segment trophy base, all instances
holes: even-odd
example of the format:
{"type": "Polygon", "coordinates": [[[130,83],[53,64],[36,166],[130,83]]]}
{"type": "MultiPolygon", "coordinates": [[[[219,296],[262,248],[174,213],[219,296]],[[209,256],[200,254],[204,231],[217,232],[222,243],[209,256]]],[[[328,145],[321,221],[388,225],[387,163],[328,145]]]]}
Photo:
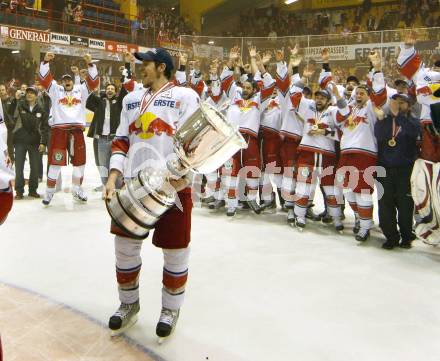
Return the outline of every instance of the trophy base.
{"type": "Polygon", "coordinates": [[[150,230],[155,227],[147,227],[138,223],[138,221],[124,209],[121,203],[119,193],[118,191],[111,200],[106,199],[105,203],[107,211],[110,216],[112,220],[128,237],[136,239],[143,239],[147,237],[150,230]]]}
{"type": "Polygon", "coordinates": [[[152,170],[145,170],[140,172],[136,178],[128,181],[123,189],[116,191],[111,200],[106,200],[106,205],[108,213],[117,226],[131,237],[141,239],[145,238],[164,213],[174,206],[175,202],[175,190],[170,187],[162,173],[152,170]]]}

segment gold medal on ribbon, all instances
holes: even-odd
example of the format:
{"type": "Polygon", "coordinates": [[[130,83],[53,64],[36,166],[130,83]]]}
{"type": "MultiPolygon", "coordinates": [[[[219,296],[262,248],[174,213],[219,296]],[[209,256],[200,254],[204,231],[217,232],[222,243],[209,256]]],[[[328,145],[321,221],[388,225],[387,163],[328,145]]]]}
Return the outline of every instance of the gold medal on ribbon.
{"type": "Polygon", "coordinates": [[[347,122],[348,123],[347,125],[349,126],[347,126],[349,130],[353,130],[356,126],[356,124],[354,123],[352,114],[350,114],[350,115],[347,122]]]}
{"type": "Polygon", "coordinates": [[[396,138],[399,133],[401,129],[401,127],[396,127],[396,124],[395,119],[393,116],[392,131],[392,138],[388,141],[388,145],[391,147],[395,147],[397,143],[396,142],[396,138]]]}

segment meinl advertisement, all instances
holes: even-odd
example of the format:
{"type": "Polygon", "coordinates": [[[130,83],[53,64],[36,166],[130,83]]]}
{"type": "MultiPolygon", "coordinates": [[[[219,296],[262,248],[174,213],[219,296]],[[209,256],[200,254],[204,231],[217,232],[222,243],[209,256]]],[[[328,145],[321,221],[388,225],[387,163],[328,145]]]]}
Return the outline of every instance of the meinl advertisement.
{"type": "Polygon", "coordinates": [[[65,45],[70,45],[70,40],[71,42],[70,35],[66,34],[64,34],[51,32],[51,43],[53,43],[65,45]]]}
{"type": "Polygon", "coordinates": [[[89,39],[89,45],[88,43],[89,48],[104,50],[106,49],[105,42],[106,41],[98,39],[90,38],[89,39]]]}

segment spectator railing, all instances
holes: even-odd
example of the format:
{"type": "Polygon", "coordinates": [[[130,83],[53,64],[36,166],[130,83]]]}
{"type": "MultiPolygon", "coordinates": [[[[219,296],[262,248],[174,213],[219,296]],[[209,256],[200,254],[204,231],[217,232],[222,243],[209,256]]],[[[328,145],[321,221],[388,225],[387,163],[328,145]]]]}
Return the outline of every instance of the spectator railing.
{"type": "MultiPolygon", "coordinates": [[[[226,60],[232,47],[237,46],[241,48],[241,55],[244,63],[249,62],[249,46],[256,46],[261,53],[269,51],[273,54],[275,50],[284,48],[286,61],[289,57],[289,49],[298,44],[301,50],[300,51],[304,58],[302,66],[309,64],[313,65],[321,61],[321,52],[324,48],[328,48],[330,52],[330,60],[334,75],[342,83],[348,75],[355,75],[364,80],[369,70],[368,54],[371,50],[378,49],[382,56],[385,76],[392,78],[400,76],[396,64],[400,44],[409,29],[382,31],[329,35],[316,35],[268,38],[256,37],[217,37],[182,35],[173,50],[187,52],[190,59],[197,59],[201,62],[202,71],[207,72],[211,61],[215,59],[226,60]]],[[[418,42],[416,46],[420,53],[424,62],[430,64],[440,57],[439,43],[440,39],[440,28],[422,28],[415,29],[418,35],[418,42]]],[[[275,58],[273,55],[268,68],[273,74],[275,71],[275,58]]],[[[312,81],[316,81],[320,66],[316,66],[317,71],[312,81]]]]}
{"type": "Polygon", "coordinates": [[[42,30],[49,30],[55,32],[65,33],[79,36],[101,38],[105,37],[106,39],[126,42],[130,42],[132,38],[131,25],[130,21],[121,17],[124,14],[119,11],[110,9],[106,9],[96,6],[88,5],[84,10],[83,20],[79,23],[73,21],[67,22],[63,21],[63,13],[51,10],[37,10],[29,8],[20,9],[20,11],[10,12],[3,9],[0,13],[0,23],[8,25],[12,25],[42,30]],[[95,9],[94,16],[87,16],[89,7],[95,9]]]}

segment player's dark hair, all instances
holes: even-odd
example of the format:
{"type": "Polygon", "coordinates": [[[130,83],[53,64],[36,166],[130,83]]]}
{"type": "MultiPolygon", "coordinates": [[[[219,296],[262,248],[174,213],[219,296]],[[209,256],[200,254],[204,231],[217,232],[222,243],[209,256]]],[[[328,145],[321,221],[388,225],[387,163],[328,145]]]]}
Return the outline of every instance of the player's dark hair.
{"type": "MultiPolygon", "coordinates": [[[[172,70],[167,67],[166,67],[163,74],[164,74],[164,76],[168,79],[166,80],[170,80],[172,76],[172,70]]],[[[155,65],[156,69],[158,68],[160,64],[163,64],[159,62],[155,62],[155,65]]]]}
{"type": "Polygon", "coordinates": [[[114,90],[117,91],[117,86],[113,83],[109,82],[111,83],[107,83],[105,86],[105,89],[106,91],[108,86],[112,86],[116,89],[114,90]]]}

